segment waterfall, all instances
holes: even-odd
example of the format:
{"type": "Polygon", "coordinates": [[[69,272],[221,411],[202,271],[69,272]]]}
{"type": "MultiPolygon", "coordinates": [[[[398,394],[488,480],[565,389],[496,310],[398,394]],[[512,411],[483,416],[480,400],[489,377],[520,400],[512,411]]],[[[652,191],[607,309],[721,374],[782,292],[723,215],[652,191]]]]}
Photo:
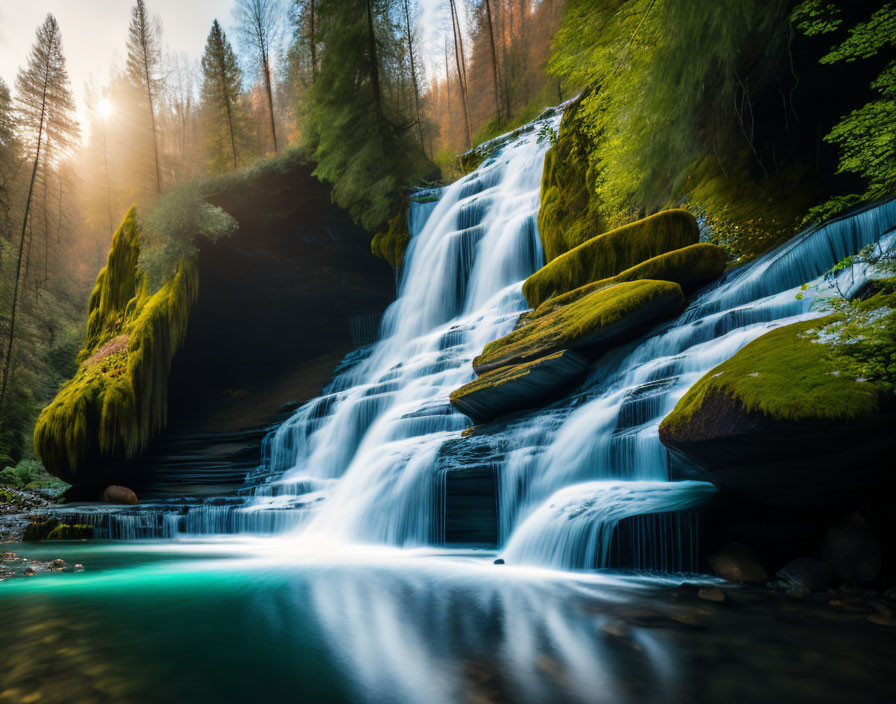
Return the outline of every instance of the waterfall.
{"type": "MultiPolygon", "coordinates": [[[[553,110],[509,139],[496,141],[482,166],[449,186],[415,195],[408,214],[410,237],[396,299],[381,320],[378,340],[347,355],[322,395],[305,404],[264,439],[262,466],[251,475],[241,496],[178,502],[100,512],[71,508],[73,521],[97,525],[111,538],[245,532],[267,534],[294,531],[298,540],[333,537],[346,541],[415,545],[439,544],[443,539],[445,477],[453,472],[475,471],[497,479],[498,544],[506,561],[562,568],[584,568],[609,565],[612,535],[627,519],[646,518],[635,531],[655,526],[650,517],[682,514],[705,500],[714,488],[699,481],[670,481],[670,456],[658,439],[657,426],[694,382],[754,339],[775,327],[822,315],[817,303],[831,292],[819,277],[842,258],[892,233],[896,227],[896,199],[879,203],[806,231],[752,263],[732,271],[696,295],[681,316],[592,364],[587,379],[564,400],[460,438],[470,422],[449,405],[448,394],[474,377],[471,362],[485,344],[509,332],[525,306],[521,282],[542,265],[543,256],[536,223],[543,161],[549,144],[538,136],[559,126],[560,113],[553,110]]],[[[861,279],[865,270],[852,266],[840,275],[861,279]]],[[[675,553],[685,527],[680,529],[665,554],[675,553]]],[[[674,569],[684,564],[663,558],[662,565],[674,569]]]]}

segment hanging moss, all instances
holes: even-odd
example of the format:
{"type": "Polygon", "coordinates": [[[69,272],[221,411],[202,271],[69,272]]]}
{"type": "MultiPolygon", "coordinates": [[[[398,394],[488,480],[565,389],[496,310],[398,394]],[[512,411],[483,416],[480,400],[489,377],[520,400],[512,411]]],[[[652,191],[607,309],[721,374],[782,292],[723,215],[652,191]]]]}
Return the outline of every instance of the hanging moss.
{"type": "Polygon", "coordinates": [[[641,280],[623,283],[603,289],[537,319],[532,323],[488,344],[473,362],[474,369],[480,374],[510,364],[519,364],[543,357],[561,349],[569,348],[593,359],[604,353],[607,349],[636,337],[650,327],[678,313],[683,304],[684,298],[680,287],[673,282],[641,280]]]}
{"type": "Polygon", "coordinates": [[[623,282],[645,279],[671,281],[680,285],[685,294],[689,294],[720,276],[724,270],[726,257],[723,248],[707,243],[700,243],[651,258],[612,277],[585,285],[561,295],[550,298],[539,306],[530,317],[535,318],[604,288],[623,282]]]}
{"type": "Polygon", "coordinates": [[[874,414],[878,409],[880,393],[876,385],[859,380],[844,372],[842,364],[833,356],[830,345],[817,342],[811,332],[838,320],[839,314],[824,318],[801,322],[776,329],[753,341],[724,363],[714,368],[693,385],[660,426],[660,437],[669,437],[688,424],[710,395],[723,394],[732,398],[747,411],[758,412],[776,421],[797,421],[811,419],[845,421],[874,414]]]}
{"type": "Polygon", "coordinates": [[[542,174],[541,201],[538,217],[538,225],[546,260],[549,262],[607,229],[607,223],[598,211],[593,172],[589,164],[589,155],[594,146],[585,129],[580,115],[581,99],[565,110],[555,145],[546,154],[542,174]]]}
{"type": "Polygon", "coordinates": [[[589,283],[612,277],[639,263],[665,253],[697,243],[699,238],[699,230],[694,216],[682,209],[671,209],[654,215],[595,237],[556,258],[527,279],[522,289],[530,306],[535,308],[552,296],[562,294],[589,283]]]}
{"type": "Polygon", "coordinates": [[[388,263],[397,274],[400,270],[404,255],[410,240],[407,217],[408,206],[406,204],[397,215],[388,221],[386,231],[375,234],[371,242],[371,252],[388,263]]]}
{"type": "Polygon", "coordinates": [[[73,378],[62,387],[56,397],[42,412],[35,427],[34,442],[39,456],[50,472],[72,483],[79,477],[86,461],[102,456],[132,457],[143,449],[149,441],[166,423],[169,370],[174,354],[185,338],[189,314],[198,292],[198,269],[194,258],[182,261],[173,277],[154,293],[149,290],[145,278],[137,269],[141,235],[135,212],[132,208],[115,234],[106,267],[100,273],[90,301],[86,344],[78,356],[80,365],[73,378]]]}

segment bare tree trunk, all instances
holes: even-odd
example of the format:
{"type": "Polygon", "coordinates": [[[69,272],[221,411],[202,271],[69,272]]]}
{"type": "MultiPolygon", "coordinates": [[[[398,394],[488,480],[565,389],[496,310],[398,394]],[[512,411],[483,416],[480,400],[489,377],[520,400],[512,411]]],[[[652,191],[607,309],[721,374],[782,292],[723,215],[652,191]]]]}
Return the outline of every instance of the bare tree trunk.
{"type": "Polygon", "coordinates": [[[157,193],[162,193],[158,145],[155,116],[154,111],[154,105],[148,59],[148,54],[146,48],[146,43],[147,39],[143,36],[144,46],[143,56],[144,58],[144,75],[146,83],[147,96],[151,120],[152,133],[155,165],[157,193]]]}
{"type": "Polygon", "coordinates": [[[417,80],[413,47],[412,32],[409,17],[409,7],[408,0],[403,0],[403,6],[406,22],[406,27],[410,64],[415,103],[416,116],[421,147],[425,154],[425,147],[423,129],[423,123],[420,110],[419,91],[417,80]]]}
{"type": "Polygon", "coordinates": [[[473,137],[465,70],[465,63],[463,53],[462,37],[460,35],[460,28],[454,0],[449,0],[451,10],[453,25],[455,44],[455,54],[459,79],[460,83],[466,120],[469,146],[471,150],[473,146],[473,137]]]}
{"type": "Polygon", "coordinates": [[[449,65],[450,65],[447,47],[447,36],[444,43],[444,54],[445,58],[446,80],[447,104],[447,113],[450,124],[451,114],[451,102],[450,79],[449,65]]]}
{"type": "Polygon", "coordinates": [[[263,70],[267,99],[269,108],[270,124],[275,154],[279,153],[275,124],[271,82],[268,48],[262,45],[262,58],[263,70]]]}
{"type": "Polygon", "coordinates": [[[495,107],[497,119],[499,125],[503,124],[502,113],[502,108],[499,97],[499,88],[497,62],[496,48],[494,34],[493,21],[490,0],[485,0],[486,11],[488,24],[490,45],[492,60],[495,107]]]}

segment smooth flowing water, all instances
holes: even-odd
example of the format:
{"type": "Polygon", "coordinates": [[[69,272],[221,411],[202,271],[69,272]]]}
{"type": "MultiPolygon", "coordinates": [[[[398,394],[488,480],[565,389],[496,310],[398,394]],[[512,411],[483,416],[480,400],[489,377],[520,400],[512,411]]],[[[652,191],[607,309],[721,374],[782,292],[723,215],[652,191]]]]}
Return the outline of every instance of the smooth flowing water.
{"type": "MultiPolygon", "coordinates": [[[[520,285],[544,260],[536,224],[543,160],[550,143],[543,135],[559,126],[560,114],[554,110],[511,139],[495,142],[493,154],[474,172],[445,188],[416,195],[409,214],[410,238],[396,300],[384,317],[379,341],[348,356],[323,394],[305,405],[264,440],[264,464],[250,478],[243,496],[209,500],[197,506],[163,506],[100,514],[111,537],[236,533],[277,534],[292,532],[297,540],[335,539],[402,546],[438,545],[445,541],[445,482],[451,472],[469,470],[492,472],[497,482],[498,541],[506,561],[571,569],[610,565],[610,545],[620,521],[637,516],[674,516],[671,522],[640,524],[650,535],[634,536],[635,552],[649,554],[639,543],[665,545],[634,566],[665,569],[692,569],[696,559],[680,546],[694,529],[687,513],[712,494],[712,486],[699,482],[670,482],[670,457],[656,433],[660,421],[699,377],[772,328],[823,314],[819,303],[832,289],[818,278],[842,258],[884,238],[896,227],[896,201],[885,202],[803,233],[753,263],[733,271],[694,298],[680,317],[594,363],[587,381],[562,402],[492,426],[471,438],[459,438],[469,421],[449,406],[449,393],[474,377],[471,362],[486,343],[508,332],[526,306],[520,285]]],[[[863,280],[861,266],[840,273],[855,287],[863,280]]],[[[96,515],[78,515],[77,521],[98,520],[96,515]]]]}

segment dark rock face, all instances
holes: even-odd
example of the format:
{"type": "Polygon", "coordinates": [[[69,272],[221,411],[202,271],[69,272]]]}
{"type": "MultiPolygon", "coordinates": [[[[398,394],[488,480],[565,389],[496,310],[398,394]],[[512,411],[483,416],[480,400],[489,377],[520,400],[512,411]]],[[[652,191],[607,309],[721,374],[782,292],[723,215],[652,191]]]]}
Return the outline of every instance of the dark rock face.
{"type": "Polygon", "coordinates": [[[832,568],[838,578],[846,582],[856,581],[861,582],[873,580],[880,573],[881,563],[881,552],[879,544],[869,525],[859,513],[853,512],[845,516],[828,530],[825,536],[822,549],[823,558],[832,568]]]}
{"type": "Polygon", "coordinates": [[[853,422],[817,420],[789,421],[774,420],[758,412],[748,411],[728,394],[709,392],[700,407],[686,424],[674,426],[660,425],[660,438],[673,454],[672,468],[675,478],[691,477],[710,481],[723,490],[749,494],[775,505],[817,505],[830,503],[846,488],[854,489],[874,484],[883,466],[881,462],[888,452],[888,430],[894,422],[893,413],[885,413],[853,422]]]}
{"type": "Polygon", "coordinates": [[[135,505],[139,502],[136,493],[128,487],[117,485],[109,485],[103,492],[102,497],[102,501],[106,503],[125,505],[135,505]]]}
{"type": "Polygon", "coordinates": [[[776,576],[783,581],[787,582],[791,587],[811,591],[819,591],[825,589],[831,581],[831,569],[828,564],[818,559],[807,557],[800,557],[791,561],[777,572],[776,576]]]}
{"type": "Polygon", "coordinates": [[[143,456],[129,463],[127,480],[145,496],[160,493],[195,494],[212,493],[239,485],[249,470],[258,465],[264,428],[287,415],[296,404],[317,396],[341,358],[359,344],[375,339],[379,318],[394,296],[394,278],[388,266],[370,253],[370,234],[354,224],[346,213],[331,203],[329,188],[311,176],[312,166],[305,164],[286,174],[267,174],[232,191],[221,193],[210,199],[237,219],[240,230],[231,238],[214,243],[199,241],[199,296],[190,318],[186,341],[174,359],[169,380],[168,426],[143,456]]]}
{"type": "Polygon", "coordinates": [[[728,580],[755,583],[765,582],[768,578],[768,574],[760,562],[758,555],[752,549],[745,545],[736,543],[732,543],[711,555],[709,561],[714,573],[718,576],[728,580]]]}

